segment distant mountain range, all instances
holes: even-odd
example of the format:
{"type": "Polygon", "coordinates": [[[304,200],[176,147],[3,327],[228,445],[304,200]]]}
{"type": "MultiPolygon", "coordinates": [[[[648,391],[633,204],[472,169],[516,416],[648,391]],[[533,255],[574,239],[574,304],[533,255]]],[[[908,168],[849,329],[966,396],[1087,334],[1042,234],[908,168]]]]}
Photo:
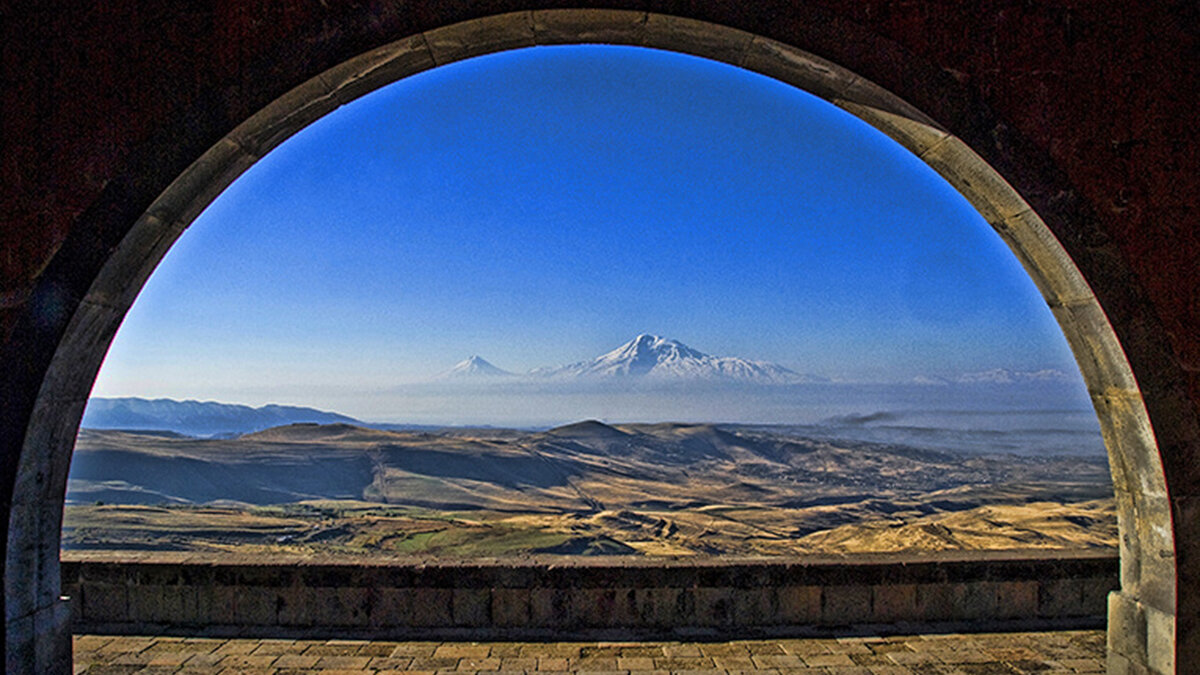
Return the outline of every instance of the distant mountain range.
{"type": "MultiPolygon", "coordinates": [[[[779,364],[737,357],[709,355],[673,339],[643,334],[610,351],[594,358],[558,367],[539,368],[520,375],[500,368],[475,354],[433,379],[435,383],[454,385],[483,385],[494,382],[533,383],[535,389],[550,389],[552,395],[561,387],[594,383],[634,384],[638,382],[680,384],[703,384],[763,386],[758,395],[775,397],[769,386],[831,382],[828,378],[799,373],[779,364]],[[553,383],[552,387],[537,387],[536,383],[553,383]]],[[[130,398],[91,398],[80,425],[85,428],[173,432],[194,437],[231,437],[289,424],[352,424],[383,429],[416,429],[420,424],[368,424],[339,413],[298,406],[266,405],[261,407],[192,400],[130,398]]],[[[954,378],[934,377],[913,378],[911,384],[934,385],[961,385],[980,384],[1006,386],[1011,384],[1065,382],[1071,378],[1060,370],[1021,371],[996,369],[960,375],[954,378]]],[[[560,419],[575,416],[574,412],[558,412],[560,419]]],[[[660,419],[670,419],[679,413],[665,413],[660,419]]]]}
{"type": "Polygon", "coordinates": [[[828,381],[821,377],[798,373],[779,364],[736,357],[713,356],[692,348],[679,341],[643,333],[611,351],[592,359],[557,367],[536,368],[523,376],[500,369],[479,356],[472,356],[440,376],[438,380],[477,380],[520,377],[539,380],[592,380],[639,379],[682,382],[694,381],[763,384],[790,384],[828,381]]]}
{"type": "Polygon", "coordinates": [[[977,384],[1004,384],[1064,382],[1070,380],[1071,376],[1066,372],[1056,369],[1045,369],[1033,371],[1026,371],[998,368],[989,370],[961,374],[953,378],[930,376],[920,376],[913,378],[912,383],[926,385],[977,384]]]}
{"type": "Polygon", "coordinates": [[[153,431],[170,431],[190,436],[203,437],[234,436],[283,425],[301,423],[317,423],[322,424],[343,423],[361,425],[360,421],[341,414],[304,407],[270,405],[254,408],[248,406],[207,401],[131,398],[90,398],[81,423],[82,427],[94,429],[119,429],[153,431]]]}

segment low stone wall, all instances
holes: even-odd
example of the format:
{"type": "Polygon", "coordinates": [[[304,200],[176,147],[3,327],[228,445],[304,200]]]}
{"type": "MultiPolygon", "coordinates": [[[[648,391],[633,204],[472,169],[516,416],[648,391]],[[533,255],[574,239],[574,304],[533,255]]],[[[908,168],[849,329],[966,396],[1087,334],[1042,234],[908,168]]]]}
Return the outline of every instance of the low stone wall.
{"type": "Polygon", "coordinates": [[[768,559],[644,560],[551,557],[460,562],[215,556],[164,553],[130,554],[67,553],[62,557],[63,593],[70,596],[76,632],[233,634],[265,636],[314,635],[509,637],[584,635],[612,632],[649,636],[666,634],[707,635],[802,633],[865,624],[919,625],[952,622],[958,627],[1103,625],[1108,593],[1118,587],[1118,560],[1114,552],[1003,552],[768,559]]]}

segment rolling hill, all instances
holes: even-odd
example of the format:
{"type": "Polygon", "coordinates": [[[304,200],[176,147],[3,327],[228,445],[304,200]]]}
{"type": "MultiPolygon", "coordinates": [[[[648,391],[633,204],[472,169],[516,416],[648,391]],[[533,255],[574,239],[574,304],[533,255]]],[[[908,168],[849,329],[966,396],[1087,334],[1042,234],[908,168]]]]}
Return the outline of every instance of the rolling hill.
{"type": "Polygon", "coordinates": [[[260,518],[269,513],[304,523],[286,546],[318,546],[381,550],[469,555],[530,552],[597,552],[659,555],[786,554],[817,550],[896,550],[907,542],[953,548],[1109,546],[1115,541],[1107,468],[1102,459],[961,455],[893,445],[813,440],[763,428],[693,424],[609,424],[587,421],[536,433],[486,429],[441,433],[382,431],[345,424],[291,424],[230,439],[197,439],[168,434],[87,429],[80,433],[69,482],[67,546],[105,546],[104,513],[130,518],[130,507],[159,524],[171,546],[207,546],[224,540],[213,525],[206,544],[180,535],[162,523],[202,510],[236,531],[239,514],[260,518]],[[1043,513],[1041,538],[1029,534],[1036,513],[1043,513]],[[946,529],[950,536],[925,536],[946,529]]]}

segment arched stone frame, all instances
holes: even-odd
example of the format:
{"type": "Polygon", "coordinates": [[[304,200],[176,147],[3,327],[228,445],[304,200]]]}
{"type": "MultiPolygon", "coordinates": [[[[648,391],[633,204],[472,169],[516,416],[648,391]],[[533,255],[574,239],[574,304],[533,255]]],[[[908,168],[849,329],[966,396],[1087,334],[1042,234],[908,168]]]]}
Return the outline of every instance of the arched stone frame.
{"type": "Polygon", "coordinates": [[[861,77],[798,48],[738,30],[694,20],[640,12],[593,10],[536,10],[480,18],[407,37],[347,61],[298,86],[238,126],[175,179],[113,249],[73,315],[45,375],[24,440],[10,511],[5,567],[6,660],[43,673],[69,659],[68,609],[58,601],[58,550],[64,492],[74,438],[90,388],[117,327],[151,271],[192,220],[243,171],[293,133],[337,107],[403,77],[464,58],[527,46],[575,43],[638,45],[710,58],[764,74],[817,95],[868,122],[916,154],[964,195],[1010,245],[1051,306],[1076,356],[1100,418],[1113,471],[1121,529],[1122,587],[1110,600],[1110,667],[1116,670],[1131,662],[1159,672],[1174,672],[1175,544],[1163,473],[1150,423],[1131,369],[1098,300],[1062,246],[1022,197],[963,141],[902,100],[861,77]]]}

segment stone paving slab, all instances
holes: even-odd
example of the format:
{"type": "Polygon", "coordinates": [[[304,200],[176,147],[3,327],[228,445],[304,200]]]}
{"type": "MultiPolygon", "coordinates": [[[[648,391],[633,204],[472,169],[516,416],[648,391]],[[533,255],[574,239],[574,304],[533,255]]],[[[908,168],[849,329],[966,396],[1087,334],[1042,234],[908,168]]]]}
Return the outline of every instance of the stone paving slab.
{"type": "Polygon", "coordinates": [[[387,675],[400,672],[434,675],[498,675],[506,673],[572,673],[636,675],[735,675],[739,673],[849,675],[1066,675],[1104,672],[1105,633],[1097,630],[1032,633],[934,634],[903,636],[745,640],[722,642],[403,642],[344,640],[289,640],[80,635],[74,637],[75,675],[387,675]]]}

